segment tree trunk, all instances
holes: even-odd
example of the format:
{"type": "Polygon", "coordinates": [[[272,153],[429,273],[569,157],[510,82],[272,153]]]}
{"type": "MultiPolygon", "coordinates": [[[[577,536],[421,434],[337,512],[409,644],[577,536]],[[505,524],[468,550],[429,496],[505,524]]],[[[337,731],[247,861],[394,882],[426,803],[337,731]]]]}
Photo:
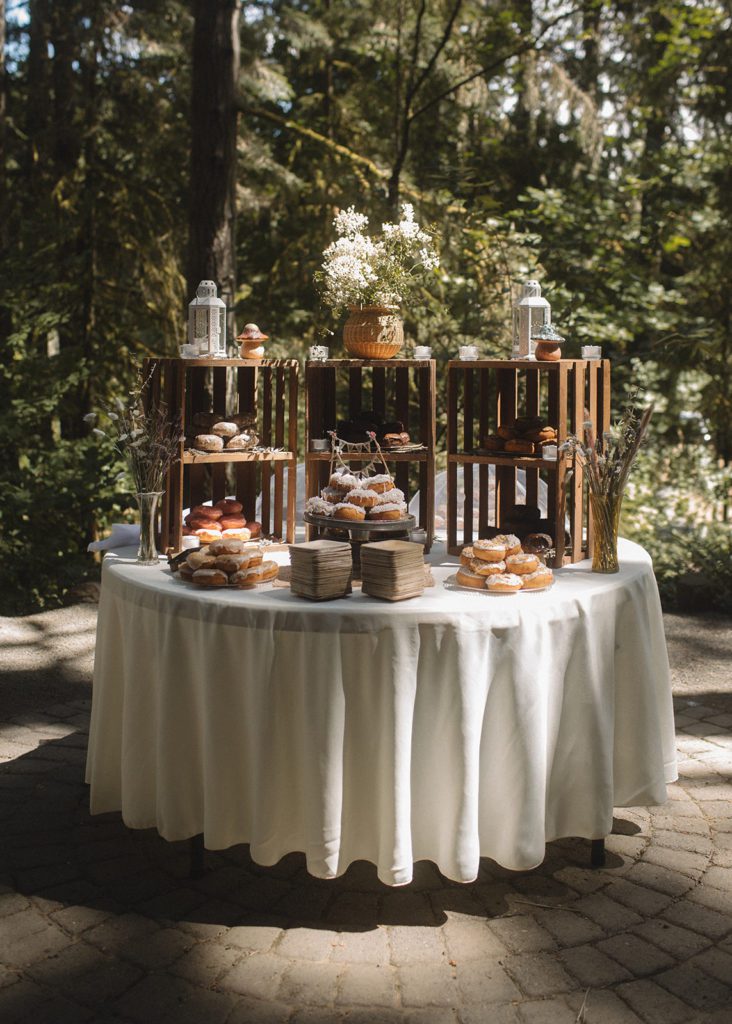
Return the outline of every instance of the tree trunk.
{"type": "Polygon", "coordinates": [[[239,73],[239,0],[194,0],[193,66],[191,108],[191,170],[187,283],[189,300],[194,296],[197,284],[203,279],[214,280],[227,307],[227,333],[231,341],[234,330],[234,303],[236,292],[236,263],[235,240],[237,119],[236,90],[239,73]]]}
{"type": "Polygon", "coordinates": [[[0,253],[4,252],[4,244],[6,240],[7,219],[6,202],[7,193],[6,178],[6,91],[5,68],[6,21],[5,6],[5,0],[0,0],[0,253]]]}
{"type": "Polygon", "coordinates": [[[29,27],[29,45],[27,67],[27,78],[28,84],[25,127],[28,138],[27,163],[27,172],[31,187],[29,198],[35,206],[35,185],[39,175],[35,172],[45,164],[48,123],[48,115],[50,107],[50,65],[48,52],[49,36],[49,13],[48,0],[31,0],[29,7],[30,18],[29,27]]]}

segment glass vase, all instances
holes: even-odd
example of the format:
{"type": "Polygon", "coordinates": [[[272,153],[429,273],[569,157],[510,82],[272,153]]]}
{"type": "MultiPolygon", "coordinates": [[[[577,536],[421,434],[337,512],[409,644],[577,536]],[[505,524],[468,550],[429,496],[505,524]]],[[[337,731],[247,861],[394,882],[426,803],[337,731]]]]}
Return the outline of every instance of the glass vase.
{"type": "Polygon", "coordinates": [[[156,544],[157,507],[160,498],[164,492],[139,492],[135,495],[140,511],[140,539],[137,557],[137,563],[146,565],[157,564],[158,560],[158,554],[156,544]]]}
{"type": "Polygon", "coordinates": [[[609,495],[589,494],[592,520],[594,527],[594,545],[592,565],[592,571],[600,573],[619,573],[618,551],[617,550],[619,522],[622,502],[622,496],[609,495]]]}

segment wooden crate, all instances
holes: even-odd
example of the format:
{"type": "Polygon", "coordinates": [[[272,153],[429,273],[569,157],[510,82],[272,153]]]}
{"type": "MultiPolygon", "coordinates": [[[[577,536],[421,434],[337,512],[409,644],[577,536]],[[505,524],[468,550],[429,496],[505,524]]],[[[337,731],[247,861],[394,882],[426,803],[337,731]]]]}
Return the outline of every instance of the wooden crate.
{"type": "Polygon", "coordinates": [[[172,417],[180,413],[185,433],[195,433],[191,426],[194,414],[201,412],[219,412],[223,418],[238,413],[255,413],[260,445],[283,450],[270,452],[225,451],[217,453],[193,454],[181,442],[181,460],[168,474],[162,503],[160,549],[164,551],[181,549],[183,510],[209,500],[217,501],[233,493],[243,505],[247,520],[255,520],[257,496],[262,495],[261,519],[263,536],[272,540],[294,542],[295,524],[299,363],[295,360],[194,359],[161,358],[145,360],[145,375],[151,374],[150,396],[152,401],[165,403],[172,417]],[[285,476],[287,480],[287,498],[284,494],[285,476]]]}
{"type": "Polygon", "coordinates": [[[452,361],[448,364],[448,416],[447,433],[448,455],[447,544],[449,553],[456,554],[474,539],[473,514],[476,473],[478,492],[478,537],[487,537],[510,527],[509,512],[517,501],[517,470],[525,470],[526,505],[537,505],[541,478],[547,485],[547,519],[538,527],[528,527],[525,532],[547,532],[555,539],[555,566],[577,561],[592,555],[593,535],[582,471],[572,455],[561,454],[555,463],[536,456],[521,456],[503,452],[476,454],[482,439],[503,424],[511,424],[515,417],[539,415],[557,431],[558,446],[571,434],[581,435],[583,422],[590,419],[600,432],[610,428],[610,361],[562,360],[555,362],[526,362],[502,360],[452,361]],[[462,544],[458,537],[458,468],[463,465],[464,498],[462,544]],[[494,515],[489,518],[490,466],[495,474],[494,515]],[[569,518],[569,544],[565,542],[564,522],[569,518]],[[573,471],[567,488],[568,472],[573,471]]]}
{"type": "MultiPolygon", "coordinates": [[[[418,524],[427,532],[426,551],[432,545],[434,530],[434,508],[436,405],[436,365],[434,360],[399,359],[379,360],[334,359],[322,361],[306,361],[306,497],[316,495],[328,482],[330,452],[311,452],[310,440],[326,438],[329,431],[336,429],[338,419],[352,419],[364,410],[371,409],[385,420],[401,421],[414,443],[422,442],[423,450],[403,453],[383,452],[397,487],[404,491],[407,502],[419,490],[418,524]]],[[[353,468],[370,460],[372,456],[363,455],[350,458],[353,468]]]]}

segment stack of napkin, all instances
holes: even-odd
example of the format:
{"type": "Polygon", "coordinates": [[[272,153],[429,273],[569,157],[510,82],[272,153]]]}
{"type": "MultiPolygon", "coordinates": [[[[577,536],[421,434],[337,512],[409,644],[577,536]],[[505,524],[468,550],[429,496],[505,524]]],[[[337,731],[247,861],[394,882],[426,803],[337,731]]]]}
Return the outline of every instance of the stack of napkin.
{"type": "Polygon", "coordinates": [[[324,600],[338,598],[351,592],[352,560],[351,547],[349,543],[324,540],[315,541],[289,546],[291,563],[290,588],[294,595],[312,600],[324,600]]]}
{"type": "Polygon", "coordinates": [[[391,540],[382,542],[363,544],[361,548],[361,564],[362,592],[371,596],[392,601],[396,601],[418,596],[423,592],[425,585],[425,575],[423,559],[424,545],[406,541],[391,540]]]}

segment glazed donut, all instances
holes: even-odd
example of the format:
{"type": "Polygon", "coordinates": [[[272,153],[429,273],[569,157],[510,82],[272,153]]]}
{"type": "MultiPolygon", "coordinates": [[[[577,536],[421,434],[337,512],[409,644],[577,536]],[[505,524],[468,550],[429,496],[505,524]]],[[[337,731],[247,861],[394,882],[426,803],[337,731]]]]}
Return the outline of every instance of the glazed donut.
{"type": "Polygon", "coordinates": [[[404,518],[406,511],[406,506],[399,503],[380,503],[369,509],[367,519],[377,521],[398,520],[404,518]]]}
{"type": "Polygon", "coordinates": [[[507,553],[506,545],[503,538],[494,538],[492,539],[480,539],[473,542],[473,548],[474,556],[482,560],[496,562],[504,560],[507,553]]]}
{"type": "Polygon", "coordinates": [[[215,561],[215,557],[206,546],[192,551],[187,556],[185,563],[193,571],[204,568],[210,568],[214,567],[215,561]]]}
{"type": "Polygon", "coordinates": [[[378,474],[367,478],[363,482],[364,486],[370,490],[379,494],[383,493],[393,488],[393,482],[390,474],[378,474]]]}
{"type": "Polygon", "coordinates": [[[208,520],[218,520],[223,514],[221,510],[210,505],[202,504],[193,506],[190,510],[190,516],[198,516],[208,520]]]}
{"type": "Polygon", "coordinates": [[[509,573],[504,573],[489,578],[486,582],[487,589],[493,593],[517,593],[522,587],[522,580],[519,576],[509,573]]]}
{"type": "Polygon", "coordinates": [[[331,504],[336,504],[340,502],[343,496],[343,492],[330,486],[326,486],[321,492],[321,496],[323,499],[331,504]]]}
{"type": "Polygon", "coordinates": [[[243,507],[242,503],[234,499],[228,498],[224,498],[216,503],[215,507],[221,510],[222,515],[229,515],[242,513],[243,507]]]}
{"type": "Polygon", "coordinates": [[[276,578],[278,574],[279,568],[278,564],[273,560],[264,561],[259,565],[247,568],[247,580],[251,580],[257,583],[261,583],[270,581],[276,578]]]}
{"type": "Polygon", "coordinates": [[[544,566],[540,566],[537,570],[522,577],[523,589],[537,589],[547,587],[552,585],[554,581],[552,570],[544,566]]]}
{"type": "Polygon", "coordinates": [[[518,537],[513,534],[508,534],[504,535],[499,535],[494,538],[494,542],[499,542],[505,546],[507,556],[517,554],[521,552],[521,543],[518,537]]]}
{"type": "Polygon", "coordinates": [[[538,558],[534,553],[520,553],[507,556],[506,561],[506,567],[509,573],[523,576],[533,573],[539,568],[540,563],[538,558]]]}
{"type": "Polygon", "coordinates": [[[486,577],[503,573],[506,571],[506,562],[502,561],[494,562],[488,562],[475,557],[470,564],[470,568],[472,572],[482,577],[486,577]]]}
{"type": "Polygon", "coordinates": [[[230,529],[246,529],[246,521],[244,517],[240,515],[224,515],[219,521],[221,530],[230,529]]]}
{"type": "Polygon", "coordinates": [[[208,452],[218,452],[223,451],[224,445],[223,437],[213,434],[200,434],[195,436],[193,446],[197,449],[208,452]]]}
{"type": "Polygon", "coordinates": [[[208,545],[207,553],[215,557],[223,555],[234,555],[241,554],[244,550],[244,545],[242,541],[237,539],[222,537],[208,545]]]}
{"type": "Polygon", "coordinates": [[[219,436],[223,438],[231,438],[239,433],[239,429],[236,423],[228,421],[220,421],[213,424],[211,428],[211,433],[219,436]]]}
{"type": "Polygon", "coordinates": [[[334,506],[333,515],[333,519],[338,519],[356,521],[360,521],[364,520],[366,515],[365,508],[348,502],[340,502],[334,506]]]}
{"type": "Polygon", "coordinates": [[[503,424],[497,427],[496,434],[497,436],[505,441],[508,441],[516,438],[517,434],[516,429],[511,425],[503,424]]]}
{"type": "Polygon", "coordinates": [[[360,486],[360,481],[354,474],[341,471],[337,471],[330,476],[328,486],[336,490],[340,493],[345,493],[360,486]]]}
{"type": "Polygon", "coordinates": [[[468,587],[475,589],[484,589],[486,584],[486,580],[483,576],[479,576],[466,566],[461,565],[458,569],[456,575],[456,580],[461,586],[468,587]]]}
{"type": "Polygon", "coordinates": [[[556,428],[545,426],[527,432],[523,435],[525,439],[534,442],[539,443],[555,441],[557,436],[556,428]]]}
{"type": "Polygon", "coordinates": [[[254,447],[258,443],[259,437],[252,432],[238,432],[228,440],[226,447],[230,450],[247,450],[254,447]]]}
{"type": "Polygon", "coordinates": [[[258,545],[249,544],[245,545],[242,553],[248,555],[248,568],[252,568],[262,564],[263,558],[263,553],[261,548],[258,545]]]}
{"type": "Polygon", "coordinates": [[[252,520],[246,522],[246,528],[249,532],[251,538],[259,538],[262,533],[262,525],[260,522],[252,520]]]}
{"type": "Polygon", "coordinates": [[[471,564],[475,557],[473,551],[473,546],[467,546],[462,549],[460,556],[460,563],[465,566],[470,567],[471,564]]]}
{"type": "Polygon", "coordinates": [[[505,451],[514,454],[518,454],[531,455],[535,453],[534,442],[522,439],[514,439],[512,440],[507,440],[505,444],[505,451]]]}
{"type": "Polygon", "coordinates": [[[205,529],[215,531],[220,530],[220,524],[218,520],[197,515],[191,515],[186,517],[185,523],[190,529],[194,530],[205,529]]]}
{"type": "Polygon", "coordinates": [[[305,511],[313,515],[326,516],[330,516],[332,512],[333,508],[332,504],[322,497],[313,496],[307,500],[305,506],[305,511]]]}
{"type": "Polygon", "coordinates": [[[405,496],[403,491],[398,488],[392,487],[392,488],[383,492],[379,493],[378,504],[387,503],[394,503],[405,504],[405,496]]]}
{"type": "Polygon", "coordinates": [[[247,567],[249,560],[247,555],[241,554],[223,554],[216,557],[214,567],[221,570],[229,575],[247,567]]]}
{"type": "Polygon", "coordinates": [[[374,490],[358,487],[348,491],[343,502],[369,509],[376,505],[378,501],[378,495],[374,490]]]}
{"type": "Polygon", "coordinates": [[[222,535],[220,530],[216,529],[199,528],[195,530],[195,535],[199,538],[200,544],[205,545],[220,540],[222,535]]]}
{"type": "Polygon", "coordinates": [[[235,540],[246,541],[250,540],[251,534],[247,528],[230,528],[222,531],[222,538],[235,540]]]}
{"type": "Polygon", "coordinates": [[[185,561],[179,564],[178,573],[181,578],[189,582],[191,581],[195,570],[193,569],[185,561]]]}
{"type": "Polygon", "coordinates": [[[212,568],[203,568],[194,572],[192,578],[192,582],[200,586],[215,587],[224,586],[228,584],[228,577],[225,573],[218,569],[212,568]]]}
{"type": "Polygon", "coordinates": [[[241,589],[253,589],[255,585],[255,581],[252,579],[248,579],[248,568],[243,569],[235,572],[229,576],[229,584],[235,586],[241,589]]]}

